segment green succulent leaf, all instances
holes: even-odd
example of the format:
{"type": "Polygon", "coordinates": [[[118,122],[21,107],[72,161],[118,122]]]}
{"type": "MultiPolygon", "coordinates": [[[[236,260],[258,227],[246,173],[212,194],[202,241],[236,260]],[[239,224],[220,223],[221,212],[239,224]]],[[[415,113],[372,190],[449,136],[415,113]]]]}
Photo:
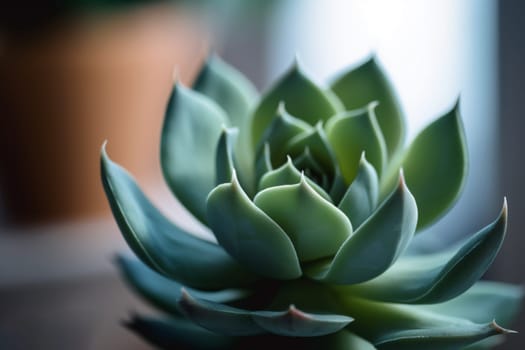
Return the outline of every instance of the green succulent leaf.
{"type": "Polygon", "coordinates": [[[418,225],[418,229],[428,226],[445,213],[446,211],[458,197],[465,181],[467,170],[467,153],[464,132],[459,113],[459,102],[452,110],[426,127],[413,141],[404,158],[403,163],[407,183],[415,197],[420,213],[418,225]]]}
{"type": "MultiPolygon", "coordinates": [[[[259,183],[258,190],[260,191],[270,187],[273,187],[283,185],[288,185],[297,184],[301,179],[301,173],[294,165],[290,157],[289,156],[286,163],[280,167],[271,171],[267,172],[261,179],[259,183]]],[[[305,179],[312,188],[327,201],[331,201],[330,196],[318,185],[307,177],[305,179]]]]}
{"type": "Polygon", "coordinates": [[[202,68],[193,86],[193,90],[205,95],[214,101],[223,108],[228,117],[229,125],[240,128],[244,126],[257,99],[258,95],[256,90],[252,83],[241,73],[223,61],[216,55],[210,55],[202,68]]]}
{"type": "Polygon", "coordinates": [[[197,350],[224,350],[231,349],[233,342],[233,338],[208,331],[187,320],[178,318],[164,318],[162,319],[138,316],[134,316],[131,320],[125,323],[126,327],[137,333],[142,337],[153,345],[162,349],[197,350]]]}
{"type": "Polygon", "coordinates": [[[255,335],[265,333],[265,330],[262,328],[252,319],[250,311],[245,310],[201,299],[194,298],[187,291],[183,289],[181,298],[179,300],[179,306],[184,315],[190,320],[204,328],[216,333],[233,336],[242,336],[255,335]]]}
{"type": "Polygon", "coordinates": [[[349,187],[338,206],[339,209],[344,212],[351,222],[354,228],[357,229],[373,212],[377,207],[379,188],[379,183],[377,174],[374,168],[365,158],[365,152],[363,152],[360,161],[357,176],[349,187]]]}
{"type": "Polygon", "coordinates": [[[309,261],[328,257],[336,252],[339,247],[352,232],[352,225],[346,216],[332,204],[321,197],[302,177],[300,183],[293,185],[286,185],[268,188],[258,193],[254,199],[255,205],[260,208],[281,226],[293,243],[300,261],[309,261]]]}
{"type": "Polygon", "coordinates": [[[423,347],[429,350],[456,350],[477,342],[488,337],[500,334],[504,334],[512,332],[502,328],[494,322],[482,325],[473,324],[469,327],[465,326],[461,327],[457,325],[453,324],[447,327],[431,328],[422,331],[418,329],[398,332],[388,335],[376,343],[378,350],[419,350],[423,347]]]}
{"type": "Polygon", "coordinates": [[[301,154],[307,147],[310,151],[311,155],[319,165],[321,169],[321,173],[326,174],[331,180],[334,176],[336,171],[335,168],[335,156],[327,139],[327,137],[320,122],[312,129],[304,132],[290,139],[286,146],[287,154],[293,158],[301,154]]]}
{"type": "Polygon", "coordinates": [[[314,337],[328,335],[339,331],[349,324],[353,319],[347,316],[339,315],[305,313],[291,305],[287,311],[257,311],[252,313],[252,317],[259,326],[271,333],[284,336],[299,337],[314,337]]]}
{"type": "Polygon", "coordinates": [[[345,240],[352,232],[352,225],[346,216],[332,204],[321,197],[306,181],[303,176],[300,182],[294,185],[286,185],[268,188],[258,193],[254,199],[254,203],[279,224],[291,239],[297,252],[300,261],[309,261],[328,257],[334,254],[345,240]]]}
{"type": "Polygon", "coordinates": [[[256,145],[267,128],[270,124],[274,116],[279,103],[284,102],[288,111],[297,118],[301,119],[311,125],[315,125],[320,120],[326,121],[331,117],[342,110],[341,102],[333,95],[324,91],[320,88],[311,80],[304,73],[296,62],[286,75],[264,95],[254,113],[252,121],[252,144],[256,145]]]}
{"type": "Polygon", "coordinates": [[[520,310],[524,294],[524,287],[498,282],[480,281],[473,285],[469,290],[455,298],[442,303],[437,304],[421,305],[420,308],[450,316],[457,317],[462,317],[477,323],[486,323],[495,320],[504,327],[509,327],[512,321],[520,310]]]}
{"type": "Polygon", "coordinates": [[[116,263],[128,284],[154,306],[168,314],[170,318],[135,317],[126,325],[155,346],[170,349],[265,349],[271,348],[351,350],[486,350],[500,343],[510,331],[499,326],[508,327],[521,305],[525,289],[503,283],[478,282],[496,257],[507,231],[507,204],[492,223],[453,246],[428,229],[423,235],[414,236],[444,215],[457,199],[466,179],[467,157],[465,138],[458,105],[423,129],[404,152],[405,122],[396,94],[375,58],[338,76],[329,89],[316,85],[296,62],[286,74],[261,97],[242,74],[212,54],[200,72],[191,91],[177,82],[168,103],[161,139],[161,166],[166,181],[183,206],[214,233],[217,242],[197,237],[166,218],[143,193],[129,173],[108,158],[103,145],[101,157],[102,182],[114,216],[124,238],[140,260],[119,257],[116,263]]]}
{"type": "Polygon", "coordinates": [[[469,238],[459,249],[452,248],[440,253],[420,256],[404,256],[385,273],[373,280],[349,288],[353,288],[351,292],[368,298],[391,302],[414,303],[437,303],[446,301],[455,297],[464,292],[469,288],[485,273],[497,254],[504,239],[507,223],[507,207],[505,201],[500,215],[496,220],[469,238]]]}
{"type": "Polygon", "coordinates": [[[360,66],[347,72],[345,72],[332,83],[331,88],[343,103],[347,110],[351,110],[361,108],[373,101],[378,101],[379,104],[376,110],[377,120],[386,144],[387,155],[391,157],[403,146],[406,131],[405,120],[395,93],[383,71],[376,61],[375,57],[372,58],[360,66]]]}
{"type": "Polygon", "coordinates": [[[224,128],[220,136],[218,143],[216,155],[216,185],[224,183],[229,182],[232,177],[233,172],[235,168],[235,164],[233,152],[234,152],[234,146],[236,142],[238,135],[238,129],[230,129],[224,128]]]}
{"type": "Polygon", "coordinates": [[[382,133],[376,119],[374,110],[378,104],[372,101],[367,107],[354,111],[342,113],[328,122],[326,126],[326,133],[329,141],[334,151],[343,176],[347,184],[351,183],[357,175],[362,151],[366,152],[367,158],[374,167],[378,175],[381,176],[385,167],[387,156],[386,148],[382,133]]]}
{"type": "Polygon", "coordinates": [[[252,149],[250,140],[249,119],[258,97],[256,90],[252,83],[241,73],[234,68],[223,61],[216,55],[211,55],[206,61],[197,78],[192,89],[205,95],[214,101],[225,111],[228,118],[228,125],[239,128],[240,132],[239,137],[235,145],[236,168],[242,183],[251,191],[252,182],[254,177],[252,165],[254,161],[253,156],[253,152],[247,151],[252,149]]]}
{"type": "Polygon", "coordinates": [[[235,261],[218,245],[201,239],[183,230],[164,217],[151,203],[146,197],[129,174],[122,168],[110,160],[103,146],[101,154],[101,172],[104,188],[114,216],[119,227],[129,246],[141,260],[153,269],[191,287],[202,289],[219,289],[235,287],[251,283],[258,278],[251,274],[235,261]]]}
{"type": "Polygon", "coordinates": [[[483,324],[474,323],[466,319],[448,316],[423,309],[418,305],[407,305],[383,303],[354,297],[342,292],[339,296],[340,304],[340,311],[353,316],[355,321],[347,326],[349,330],[369,340],[379,349],[422,349],[420,348],[439,350],[446,349],[457,350],[491,336],[513,332],[502,328],[494,322],[483,324]]]}
{"type": "Polygon", "coordinates": [[[313,267],[304,271],[307,275],[317,280],[339,284],[352,284],[366,281],[378,276],[391,266],[405,249],[410,241],[415,231],[417,220],[417,209],[415,201],[405,184],[401,175],[398,188],[392,194],[342,245],[330,264],[313,267]]]}
{"type": "Polygon", "coordinates": [[[302,273],[296,252],[291,240],[281,228],[266,214],[253,203],[242,189],[234,174],[231,183],[218,185],[210,194],[207,201],[207,209],[209,223],[219,243],[239,262],[261,275],[279,279],[290,279],[299,277],[302,273]]]}
{"type": "Polygon", "coordinates": [[[258,144],[257,150],[258,157],[260,157],[263,151],[263,147],[268,143],[272,151],[270,155],[271,163],[274,166],[279,166],[285,162],[287,154],[286,146],[290,139],[298,135],[312,130],[312,127],[304,121],[294,117],[287,112],[284,106],[284,103],[280,103],[277,114],[270,125],[266,130],[258,144]]]}
{"type": "MultiPolygon", "coordinates": [[[[132,259],[120,256],[115,260],[121,272],[128,283],[133,288],[153,305],[164,311],[175,315],[180,314],[178,307],[178,300],[181,296],[180,291],[183,285],[156,272],[140,261],[136,259],[132,259]]],[[[193,289],[185,287],[196,297],[220,303],[226,303],[241,299],[249,294],[247,290],[231,289],[210,292],[193,289]]]]}
{"type": "Polygon", "coordinates": [[[172,191],[186,208],[201,222],[206,223],[205,203],[207,195],[215,185],[216,177],[215,161],[217,144],[223,127],[227,122],[227,117],[220,107],[205,96],[177,84],[174,89],[168,105],[162,132],[161,147],[161,163],[164,176],[172,191]]]}

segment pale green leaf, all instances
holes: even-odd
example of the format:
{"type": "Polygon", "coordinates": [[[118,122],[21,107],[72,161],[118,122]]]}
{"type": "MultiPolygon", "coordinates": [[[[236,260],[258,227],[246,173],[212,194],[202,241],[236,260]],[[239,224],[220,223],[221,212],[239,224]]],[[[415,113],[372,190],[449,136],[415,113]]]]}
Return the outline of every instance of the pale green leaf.
{"type": "Polygon", "coordinates": [[[405,135],[405,120],[396,95],[392,87],[384,73],[374,57],[360,66],[344,73],[333,82],[331,88],[343,103],[347,110],[351,110],[361,108],[369,103],[377,100],[379,104],[376,110],[377,120],[384,138],[386,145],[387,155],[391,157],[403,146],[405,135]]]}
{"type": "Polygon", "coordinates": [[[378,276],[391,266],[405,249],[414,234],[417,221],[417,208],[413,197],[407,188],[401,176],[398,188],[380,206],[343,244],[329,265],[317,265],[305,270],[305,273],[314,279],[337,284],[352,284],[366,281],[378,276]]]}
{"type": "Polygon", "coordinates": [[[206,61],[198,75],[193,86],[193,90],[200,92],[216,102],[220,106],[224,109],[228,117],[229,125],[240,128],[244,126],[257,99],[258,95],[254,86],[244,75],[215,55],[210,55],[206,61]]]}
{"type": "Polygon", "coordinates": [[[429,125],[415,138],[404,157],[403,164],[407,183],[415,197],[420,213],[418,225],[418,230],[431,224],[446,212],[458,197],[466,179],[467,167],[467,154],[464,131],[459,113],[459,103],[451,111],[429,125]]]}
{"type": "Polygon", "coordinates": [[[286,185],[268,188],[258,193],[254,199],[254,203],[280,225],[293,242],[300,261],[309,261],[327,257],[333,255],[352,232],[352,225],[346,216],[332,204],[321,197],[303,178],[297,185],[286,185]]]}
{"type": "Polygon", "coordinates": [[[268,277],[280,279],[290,279],[298,277],[302,274],[298,258],[291,240],[281,228],[261,209],[254,205],[242,189],[234,174],[231,183],[223,184],[216,187],[210,194],[207,201],[207,210],[209,223],[218,241],[230,255],[245,266],[257,273],[268,277]]]}
{"type": "Polygon", "coordinates": [[[365,159],[365,152],[363,152],[360,161],[359,167],[356,178],[348,188],[346,192],[338,206],[339,209],[344,212],[351,222],[354,228],[357,229],[372,213],[377,207],[379,186],[378,177],[376,172],[372,165],[365,159]]]}
{"type": "Polygon", "coordinates": [[[257,278],[236,262],[218,245],[201,239],[183,230],[164,217],[152,204],[146,197],[129,174],[122,168],[110,160],[103,147],[101,157],[101,172],[104,188],[114,216],[122,234],[130,247],[141,260],[153,269],[191,287],[202,289],[214,289],[231,288],[253,282],[257,278]]]}
{"type": "Polygon", "coordinates": [[[327,120],[338,112],[342,111],[342,106],[335,96],[324,91],[319,87],[308,77],[304,73],[296,62],[291,68],[274,86],[270,88],[262,98],[254,113],[252,121],[252,144],[257,145],[262,136],[274,117],[279,103],[284,102],[288,111],[295,117],[303,120],[311,125],[315,125],[320,120],[327,120]]]}
{"type": "Polygon", "coordinates": [[[207,195],[215,185],[216,177],[215,161],[217,144],[223,127],[227,122],[227,117],[219,106],[205,96],[177,84],[174,89],[169,101],[162,131],[161,150],[161,163],[164,176],[168,184],[173,192],[181,202],[196,218],[205,223],[205,204],[207,195]]]}
{"type": "Polygon", "coordinates": [[[374,110],[376,107],[377,103],[373,102],[366,107],[358,110],[343,113],[332,119],[326,124],[326,133],[331,146],[335,153],[336,158],[346,183],[349,184],[354,180],[357,175],[362,152],[365,151],[369,161],[374,167],[380,178],[385,167],[387,156],[385,143],[380,129],[376,119],[374,110]]]}

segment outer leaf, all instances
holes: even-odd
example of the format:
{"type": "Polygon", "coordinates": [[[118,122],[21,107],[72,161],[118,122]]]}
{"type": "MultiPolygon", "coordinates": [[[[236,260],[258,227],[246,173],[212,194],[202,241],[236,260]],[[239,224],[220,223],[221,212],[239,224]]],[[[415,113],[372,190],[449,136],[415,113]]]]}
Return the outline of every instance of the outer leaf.
{"type": "MultiPolygon", "coordinates": [[[[154,305],[163,311],[174,314],[179,314],[178,304],[178,300],[181,296],[180,290],[184,286],[176,281],[168,278],[154,271],[138,260],[126,258],[122,256],[118,256],[117,263],[120,269],[128,283],[142,296],[154,305]]],[[[248,295],[248,291],[230,289],[214,292],[205,292],[189,288],[187,289],[196,297],[220,303],[231,302],[240,299],[248,295]]]]}
{"type": "Polygon", "coordinates": [[[270,124],[274,116],[279,103],[283,100],[287,109],[292,115],[305,121],[311,125],[315,124],[320,120],[327,120],[338,112],[342,110],[342,106],[335,96],[325,92],[307,77],[296,62],[287,74],[270,89],[262,99],[255,111],[252,121],[252,144],[256,145],[267,128],[270,124]]]}
{"type": "Polygon", "coordinates": [[[232,338],[211,332],[183,319],[176,318],[162,319],[148,318],[139,316],[135,316],[132,320],[126,323],[126,326],[137,333],[150,343],[162,349],[197,350],[225,350],[230,349],[233,342],[232,338]]]}
{"type": "Polygon", "coordinates": [[[385,140],[387,153],[390,157],[403,146],[406,131],[405,120],[395,93],[384,73],[376,61],[375,57],[372,58],[360,66],[343,74],[333,82],[331,88],[340,99],[348,110],[360,108],[373,101],[378,101],[379,105],[376,110],[377,120],[385,140]]]}
{"type": "Polygon", "coordinates": [[[291,240],[281,228],[267,215],[260,209],[254,205],[242,189],[234,175],[231,183],[219,185],[210,194],[207,201],[208,217],[210,225],[219,243],[238,261],[257,273],[268,277],[280,279],[290,279],[298,277],[302,274],[298,258],[291,240]]]}
{"type": "Polygon", "coordinates": [[[226,112],[230,126],[238,127],[240,131],[240,135],[235,145],[235,150],[237,169],[241,181],[251,192],[253,184],[253,154],[250,139],[249,120],[258,94],[251,82],[238,71],[215,55],[211,55],[205,63],[194,84],[193,89],[205,95],[217,103],[226,112]]]}
{"type": "Polygon", "coordinates": [[[403,162],[407,183],[411,189],[416,199],[420,213],[418,229],[425,227],[432,223],[443,214],[457,198],[464,184],[467,170],[467,154],[464,133],[459,113],[459,103],[452,110],[426,127],[416,138],[410,146],[403,162]]]}
{"type": "Polygon", "coordinates": [[[213,289],[230,288],[252,282],[256,279],[228,255],[222,248],[215,244],[201,239],[179,228],[164,217],[150,202],[136,184],[132,177],[122,168],[109,159],[103,146],[101,157],[101,172],[104,188],[117,223],[124,237],[131,248],[140,259],[154,270],[171,277],[189,286],[201,289],[213,289]]]}
{"type": "Polygon", "coordinates": [[[379,186],[377,174],[374,168],[365,158],[365,152],[363,152],[361,158],[357,175],[353,182],[352,182],[338,206],[339,209],[345,213],[352,223],[353,227],[357,229],[372,213],[376,209],[378,198],[379,186]]]}
{"type": "Polygon", "coordinates": [[[291,305],[288,310],[279,312],[277,311],[258,311],[252,313],[252,317],[257,324],[271,333],[284,336],[297,337],[314,337],[328,335],[339,331],[349,324],[353,319],[347,316],[324,314],[311,314],[303,312],[291,305]]]}
{"type": "Polygon", "coordinates": [[[223,129],[218,142],[216,157],[216,184],[220,184],[222,183],[229,182],[232,177],[233,172],[235,168],[233,153],[233,149],[237,139],[238,133],[238,129],[223,129]]]}
{"type": "Polygon", "coordinates": [[[355,298],[343,293],[340,297],[340,312],[351,315],[356,319],[347,328],[374,343],[378,349],[431,349],[436,350],[459,349],[493,335],[511,332],[492,322],[488,324],[477,324],[465,319],[446,316],[423,309],[415,305],[400,305],[374,302],[369,300],[355,298]]]}
{"type": "Polygon", "coordinates": [[[374,212],[370,218],[361,225],[357,231],[345,241],[335,256],[331,264],[306,270],[306,274],[315,279],[338,284],[350,284],[363,282],[378,276],[390,267],[397,259],[400,254],[404,251],[415,231],[417,220],[417,208],[413,197],[405,185],[401,176],[398,189],[374,212]]]}
{"type": "Polygon", "coordinates": [[[326,126],[326,131],[328,139],[334,151],[344,179],[349,185],[355,178],[358,171],[360,158],[363,151],[366,151],[367,157],[377,172],[380,177],[383,172],[387,157],[386,148],[382,133],[376,120],[374,109],[376,108],[377,103],[369,103],[368,107],[355,111],[349,112],[339,115],[328,122],[326,126]]]}
{"type": "Polygon", "coordinates": [[[505,202],[502,211],[498,219],[478,232],[465,242],[459,250],[454,249],[438,254],[426,256],[411,256],[403,257],[390,269],[376,279],[350,288],[352,293],[383,301],[409,303],[439,303],[456,297],[472,286],[486,271],[491,264],[498,252],[505,236],[507,221],[507,207],[505,202]]]}
{"type": "MultiPolygon", "coordinates": [[[[290,157],[288,157],[288,161],[280,167],[265,174],[261,179],[259,183],[258,190],[260,191],[270,187],[273,187],[283,185],[291,185],[300,182],[301,178],[301,172],[294,166],[292,161],[290,157]]],[[[331,201],[330,196],[318,185],[307,177],[304,178],[312,188],[327,201],[331,201]]]]}
{"type": "Polygon", "coordinates": [[[242,127],[245,123],[257,98],[257,93],[255,88],[251,82],[237,70],[223,61],[217,55],[210,55],[201,70],[193,86],[193,89],[205,95],[214,101],[223,108],[227,115],[231,126],[242,127]]]}
{"type": "Polygon", "coordinates": [[[277,114],[270,125],[266,130],[258,144],[257,151],[259,158],[266,143],[267,145],[268,143],[272,151],[271,156],[271,162],[273,166],[280,166],[286,159],[287,153],[286,145],[293,137],[311,130],[313,128],[307,123],[290,115],[286,110],[283,103],[280,102],[277,114]]]}
{"type": "Polygon", "coordinates": [[[211,302],[195,299],[183,290],[183,295],[180,301],[180,305],[188,318],[205,328],[221,334],[230,335],[253,335],[268,332],[277,335],[299,337],[316,337],[336,333],[349,324],[353,319],[347,316],[338,315],[305,313],[292,306],[286,311],[282,312],[270,311],[249,311],[211,302]]]}
{"type": "Polygon", "coordinates": [[[250,311],[236,308],[221,304],[194,298],[186,291],[182,289],[182,296],[179,301],[179,307],[186,317],[200,326],[213,332],[225,335],[238,336],[245,336],[265,333],[265,331],[252,320],[250,311]]]}
{"type": "Polygon", "coordinates": [[[227,123],[227,118],[221,108],[205,96],[187,89],[177,83],[169,101],[162,132],[161,149],[161,162],[163,173],[169,186],[177,197],[196,218],[205,224],[205,201],[208,193],[215,185],[216,176],[215,167],[216,148],[223,125],[227,123]]]}
{"type": "Polygon", "coordinates": [[[332,204],[325,200],[311,188],[303,178],[298,185],[285,185],[266,189],[258,193],[254,199],[254,203],[280,225],[291,239],[295,247],[300,261],[309,261],[328,257],[335,253],[343,242],[352,233],[352,227],[348,218],[332,204]]]}
{"type": "Polygon", "coordinates": [[[430,350],[454,350],[459,349],[489,337],[500,334],[504,334],[513,332],[502,328],[494,322],[482,325],[473,324],[469,327],[459,327],[453,324],[447,327],[433,328],[422,331],[418,329],[399,332],[387,336],[375,343],[379,350],[396,350],[400,349],[407,350],[419,350],[423,348],[430,350]]]}
{"type": "Polygon", "coordinates": [[[496,282],[480,281],[473,285],[469,290],[455,298],[443,303],[426,305],[421,305],[421,308],[450,316],[466,318],[473,322],[480,323],[487,323],[493,320],[506,327],[509,327],[512,321],[520,310],[524,294],[523,286],[519,286],[496,282]]]}

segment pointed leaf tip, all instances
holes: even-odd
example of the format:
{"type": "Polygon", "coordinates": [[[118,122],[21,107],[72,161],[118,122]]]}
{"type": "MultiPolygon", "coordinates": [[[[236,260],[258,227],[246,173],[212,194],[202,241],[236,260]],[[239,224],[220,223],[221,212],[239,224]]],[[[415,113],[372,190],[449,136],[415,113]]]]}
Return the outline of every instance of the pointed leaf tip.
{"type": "Polygon", "coordinates": [[[114,162],[103,152],[101,159],[101,173],[104,189],[114,216],[125,240],[138,257],[146,264],[158,272],[192,287],[204,289],[216,289],[238,286],[254,280],[253,276],[236,262],[220,247],[216,244],[202,239],[180,228],[165,217],[149,200],[140,189],[131,175],[124,169],[114,162]]]}
{"type": "Polygon", "coordinates": [[[502,327],[497,323],[495,319],[493,319],[490,325],[497,333],[502,334],[516,334],[519,332],[514,330],[513,330],[502,327]]]}
{"type": "Polygon", "coordinates": [[[320,120],[327,120],[341,110],[341,104],[336,97],[320,88],[317,84],[294,63],[278,82],[269,89],[263,97],[254,112],[251,127],[251,132],[253,145],[256,146],[274,118],[276,110],[280,102],[284,101],[286,104],[287,111],[295,117],[302,120],[308,124],[313,125],[320,120]]]}
{"type": "Polygon", "coordinates": [[[205,210],[205,201],[208,194],[216,183],[216,155],[218,142],[220,138],[222,127],[227,121],[227,117],[221,107],[212,100],[201,93],[186,88],[179,84],[174,87],[168,104],[162,129],[161,144],[161,161],[162,171],[168,185],[179,201],[201,222],[206,223],[205,210]]]}
{"type": "Polygon", "coordinates": [[[356,67],[348,70],[334,80],[331,86],[332,90],[339,98],[345,106],[347,111],[361,108],[371,102],[376,100],[380,102],[376,109],[377,121],[385,140],[387,156],[392,157],[403,145],[406,133],[405,120],[396,94],[384,72],[381,66],[377,61],[375,55],[371,55],[369,58],[356,67]]]}
{"type": "Polygon", "coordinates": [[[331,314],[317,314],[307,313],[300,310],[291,304],[286,311],[257,311],[252,313],[252,317],[257,324],[269,332],[277,335],[297,337],[316,337],[331,334],[339,331],[349,324],[353,319],[347,316],[331,314]]]}

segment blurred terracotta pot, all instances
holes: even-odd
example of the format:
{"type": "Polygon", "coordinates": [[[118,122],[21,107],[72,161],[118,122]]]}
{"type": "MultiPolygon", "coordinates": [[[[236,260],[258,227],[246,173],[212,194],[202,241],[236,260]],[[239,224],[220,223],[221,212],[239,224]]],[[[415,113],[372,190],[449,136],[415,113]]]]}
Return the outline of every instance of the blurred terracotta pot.
{"type": "Polygon", "coordinates": [[[0,100],[2,104],[0,127],[0,175],[7,219],[13,223],[22,224],[62,220],[97,215],[108,210],[99,177],[99,149],[104,140],[109,140],[108,149],[112,157],[125,166],[143,183],[159,178],[158,159],[159,136],[165,105],[173,84],[173,73],[175,69],[183,80],[190,81],[203,60],[205,41],[203,32],[193,20],[178,10],[164,5],[130,10],[111,14],[77,17],[56,25],[53,30],[29,39],[8,41],[0,55],[0,100]]]}

